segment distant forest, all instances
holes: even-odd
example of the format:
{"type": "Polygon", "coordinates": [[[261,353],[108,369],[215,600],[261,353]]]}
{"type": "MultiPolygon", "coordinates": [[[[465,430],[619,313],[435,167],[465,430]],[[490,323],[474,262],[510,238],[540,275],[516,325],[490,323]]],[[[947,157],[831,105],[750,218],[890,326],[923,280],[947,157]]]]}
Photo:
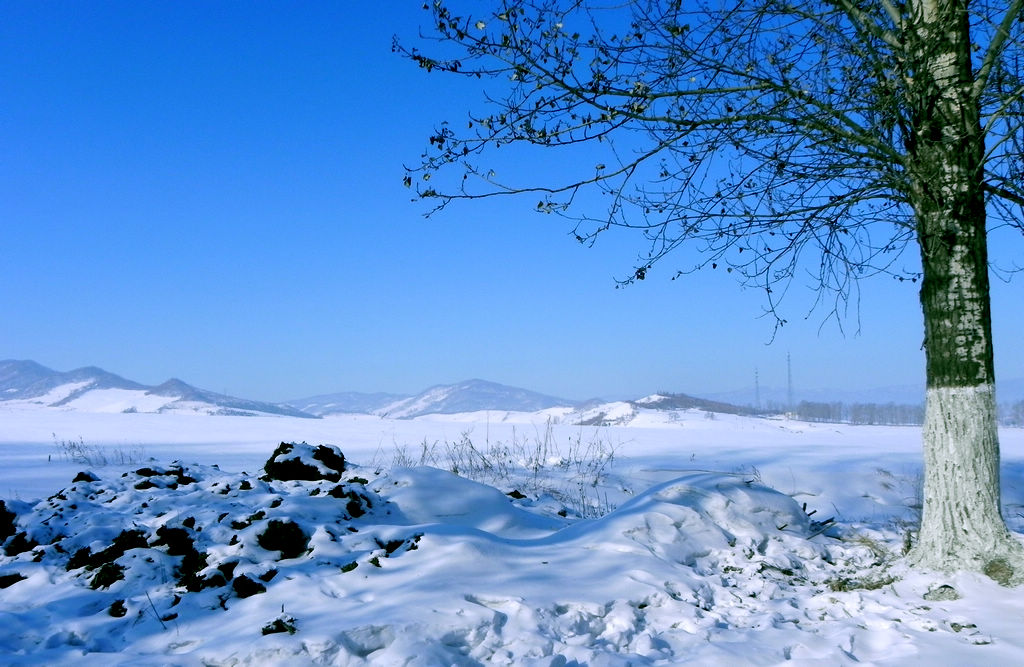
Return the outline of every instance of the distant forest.
{"type": "MultiPolygon", "coordinates": [[[[889,403],[854,403],[801,401],[789,412],[797,419],[810,422],[839,423],[874,425],[899,425],[918,426],[924,423],[924,404],[917,405],[889,403]]],[[[1011,427],[1024,427],[1024,400],[1011,403],[1005,403],[998,406],[998,420],[1000,425],[1011,427]]],[[[770,406],[762,412],[775,414],[788,411],[778,406],[770,406]]]]}

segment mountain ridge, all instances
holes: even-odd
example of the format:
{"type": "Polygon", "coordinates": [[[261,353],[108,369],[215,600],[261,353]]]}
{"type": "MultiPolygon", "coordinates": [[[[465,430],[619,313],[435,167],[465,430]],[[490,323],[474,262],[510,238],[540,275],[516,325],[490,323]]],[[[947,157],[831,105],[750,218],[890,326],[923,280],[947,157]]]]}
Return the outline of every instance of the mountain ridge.
{"type": "Polygon", "coordinates": [[[87,366],[67,371],[57,371],[30,360],[1,360],[0,365],[0,402],[20,401],[26,404],[104,412],[162,412],[168,410],[189,410],[211,414],[253,415],[264,414],[309,418],[317,417],[289,406],[238,398],[196,388],[179,379],[173,378],[159,385],[149,386],[130,380],[95,366],[87,366]]]}
{"type": "MultiPolygon", "coordinates": [[[[603,422],[613,419],[613,413],[634,413],[638,410],[670,410],[691,409],[734,414],[759,414],[774,406],[777,412],[785,402],[778,387],[761,387],[761,410],[752,407],[753,391],[713,392],[698,398],[690,394],[662,392],[627,401],[570,400],[476,378],[450,384],[436,384],[415,395],[389,393],[339,392],[273,403],[244,399],[197,388],[175,377],[150,387],[92,365],[61,372],[30,360],[4,360],[0,362],[0,405],[13,401],[58,408],[106,412],[157,412],[179,410],[231,415],[267,414],[310,418],[346,414],[365,414],[396,419],[409,419],[432,414],[455,414],[485,411],[526,413],[561,408],[583,415],[581,421],[603,422]]],[[[922,402],[924,391],[909,385],[860,391],[819,390],[795,392],[794,400],[888,403],[922,402]]],[[[999,383],[1001,404],[1024,394],[1024,380],[1010,380],[999,383]]]]}
{"type": "Polygon", "coordinates": [[[429,414],[452,414],[491,410],[499,410],[521,412],[533,412],[555,407],[573,407],[576,402],[547,395],[521,388],[478,379],[472,379],[448,385],[436,385],[415,396],[394,403],[386,407],[380,412],[381,416],[406,419],[429,414]]]}
{"type": "Polygon", "coordinates": [[[368,392],[347,391],[325,394],[320,394],[303,398],[284,401],[285,405],[319,416],[324,416],[336,414],[372,414],[377,410],[403,399],[411,398],[409,394],[398,394],[383,392],[368,392]]]}
{"type": "Polygon", "coordinates": [[[287,405],[308,411],[319,416],[359,413],[402,419],[409,419],[428,414],[453,414],[489,410],[515,412],[532,412],[554,407],[576,407],[579,402],[546,395],[529,390],[480,379],[471,379],[455,383],[434,385],[413,396],[382,393],[366,394],[355,392],[346,392],[286,401],[287,405]]]}

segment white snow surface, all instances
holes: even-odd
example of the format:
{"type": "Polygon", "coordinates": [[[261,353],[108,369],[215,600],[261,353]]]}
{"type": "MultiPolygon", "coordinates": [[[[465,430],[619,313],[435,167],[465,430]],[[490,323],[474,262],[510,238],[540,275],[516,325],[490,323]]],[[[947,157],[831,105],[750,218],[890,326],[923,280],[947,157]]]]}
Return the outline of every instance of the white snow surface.
{"type": "Polygon", "coordinates": [[[179,400],[175,397],[170,397],[151,394],[143,390],[108,388],[106,389],[94,389],[66,403],[62,406],[65,410],[117,413],[130,412],[160,412],[179,400]]]}
{"type": "Polygon", "coordinates": [[[28,408],[40,406],[50,406],[67,398],[76,392],[90,385],[92,381],[84,381],[61,385],[40,396],[26,399],[8,399],[4,401],[4,407],[9,409],[28,408]]]}
{"type": "MultiPolygon", "coordinates": [[[[0,557],[0,652],[3,664],[168,665],[674,665],[1024,664],[1024,597],[982,576],[910,572],[899,560],[905,534],[917,516],[921,429],[817,424],[686,411],[637,410],[626,426],[574,427],[571,413],[479,413],[407,420],[351,415],[321,419],[84,412],[5,404],[0,410],[0,496],[16,514],[15,527],[38,545],[0,557]],[[262,467],[280,441],[333,445],[348,459],[340,480],[264,480],[262,467]],[[284,553],[263,537],[274,522],[294,524],[309,541],[294,553],[284,553]],[[170,535],[186,536],[201,561],[190,579],[182,575],[190,555],[170,535]],[[240,581],[257,582],[266,590],[248,596],[240,581]],[[71,481],[84,470],[96,481],[71,481]],[[470,471],[475,456],[489,464],[470,471]]],[[[1024,526],[1024,430],[1002,430],[1004,515],[1015,532],[1024,526]]],[[[300,459],[321,472],[330,470],[312,457],[313,447],[295,446],[300,459]]],[[[615,405],[604,414],[617,419],[626,413],[615,405]]]]}

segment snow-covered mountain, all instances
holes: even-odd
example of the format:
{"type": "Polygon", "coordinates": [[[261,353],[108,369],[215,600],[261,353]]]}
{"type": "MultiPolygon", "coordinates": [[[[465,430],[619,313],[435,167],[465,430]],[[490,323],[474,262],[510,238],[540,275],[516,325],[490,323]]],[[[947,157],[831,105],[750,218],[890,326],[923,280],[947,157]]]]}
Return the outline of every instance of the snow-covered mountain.
{"type": "Polygon", "coordinates": [[[549,396],[528,390],[477,379],[451,384],[434,386],[414,396],[378,393],[343,392],[287,401],[288,406],[319,416],[350,413],[374,414],[394,418],[407,419],[430,414],[452,414],[485,411],[532,412],[554,407],[574,407],[578,402],[549,396]]]}
{"type": "Polygon", "coordinates": [[[52,393],[57,389],[74,385],[74,389],[68,389],[60,400],[71,400],[85,392],[94,389],[146,390],[145,386],[95,367],[85,367],[66,372],[58,372],[28,360],[0,360],[0,400],[25,399],[35,399],[52,393]]]}
{"type": "Polygon", "coordinates": [[[196,388],[180,380],[172,379],[158,386],[148,386],[129,380],[95,367],[86,367],[66,372],[55,371],[32,361],[6,360],[0,362],[0,402],[27,407],[48,407],[89,412],[142,412],[146,413],[176,411],[223,415],[255,415],[264,414],[311,418],[315,415],[288,406],[237,398],[196,388]]]}
{"type": "Polygon", "coordinates": [[[722,400],[710,400],[683,394],[657,394],[629,401],[608,402],[599,399],[583,402],[554,397],[525,389],[477,379],[432,387],[414,396],[386,393],[349,392],[318,395],[277,404],[242,399],[196,388],[180,380],[172,379],[158,386],[147,386],[94,367],[86,367],[66,372],[55,371],[32,361],[0,361],[0,406],[46,407],[89,412],[137,412],[148,413],[181,412],[227,415],[253,415],[262,414],[314,417],[342,414],[370,414],[395,419],[409,419],[430,415],[470,415],[484,411],[506,413],[501,419],[520,419],[524,414],[541,413],[541,418],[551,418],[568,423],[600,425],[675,421],[673,414],[692,410],[743,415],[755,413],[752,409],[722,400]]]}
{"type": "MultiPolygon", "coordinates": [[[[553,418],[563,422],[590,425],[627,425],[638,419],[644,423],[658,422],[655,413],[675,413],[690,410],[742,415],[755,414],[750,408],[678,394],[657,394],[630,401],[608,401],[597,399],[583,402],[553,397],[524,389],[475,379],[454,384],[434,386],[415,396],[399,396],[384,393],[372,394],[352,392],[316,396],[286,402],[292,407],[320,416],[339,414],[372,414],[395,419],[409,419],[430,415],[470,415],[484,411],[507,413],[499,419],[519,419],[523,413],[542,413],[542,417],[553,418]]],[[[665,418],[670,422],[676,419],[671,416],[665,418]]]]}
{"type": "Polygon", "coordinates": [[[706,416],[714,413],[726,415],[754,416],[758,413],[751,408],[698,398],[684,394],[654,394],[636,400],[605,402],[595,401],[580,405],[576,409],[561,416],[561,421],[589,426],[660,426],[672,424],[681,424],[685,421],[693,419],[693,415],[702,413],[706,416]]]}
{"type": "Polygon", "coordinates": [[[575,405],[575,401],[553,397],[524,389],[476,379],[453,384],[434,386],[415,396],[398,400],[375,411],[375,413],[394,418],[410,418],[430,414],[445,414],[466,413],[491,410],[496,411],[533,412],[555,407],[571,407],[575,405]]]}
{"type": "Polygon", "coordinates": [[[341,392],[339,393],[325,394],[287,401],[286,405],[307,413],[319,416],[324,416],[338,414],[373,414],[399,401],[410,397],[403,394],[383,393],[341,392]]]}

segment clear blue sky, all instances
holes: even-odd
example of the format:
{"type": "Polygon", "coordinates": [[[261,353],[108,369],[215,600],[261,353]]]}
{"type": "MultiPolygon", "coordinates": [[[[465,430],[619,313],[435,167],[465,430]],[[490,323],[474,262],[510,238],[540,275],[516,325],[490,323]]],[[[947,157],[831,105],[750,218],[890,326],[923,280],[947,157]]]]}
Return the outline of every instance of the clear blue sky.
{"type": "MultiPolygon", "coordinates": [[[[880,279],[863,283],[860,336],[851,320],[845,337],[819,313],[803,319],[811,294],[795,290],[786,310],[790,323],[769,347],[771,321],[759,318],[762,296],[719,273],[670,282],[668,266],[634,287],[616,291],[614,280],[630,270],[640,241],[627,235],[610,236],[588,250],[571,240],[563,220],[532,213],[533,200],[484,202],[455,207],[427,221],[402,184],[403,163],[415,164],[435,123],[480,107],[477,87],[424,72],[391,53],[392,34],[412,39],[425,15],[419,2],[0,2],[0,358],[32,359],[61,371],[92,364],[151,385],[174,376],[201,387],[256,399],[279,400],[343,390],[415,392],[433,384],[479,377],[571,398],[637,396],[659,390],[705,393],[752,386],[756,366],[763,386],[785,384],[785,357],[790,351],[797,387],[866,387],[923,382],[922,329],[915,286],[880,279]]],[[[997,371],[1002,378],[1022,377],[1020,282],[994,285],[997,371]]],[[[559,170],[540,153],[531,169],[559,170]]],[[[1021,249],[1009,235],[999,248],[1021,249]]]]}

